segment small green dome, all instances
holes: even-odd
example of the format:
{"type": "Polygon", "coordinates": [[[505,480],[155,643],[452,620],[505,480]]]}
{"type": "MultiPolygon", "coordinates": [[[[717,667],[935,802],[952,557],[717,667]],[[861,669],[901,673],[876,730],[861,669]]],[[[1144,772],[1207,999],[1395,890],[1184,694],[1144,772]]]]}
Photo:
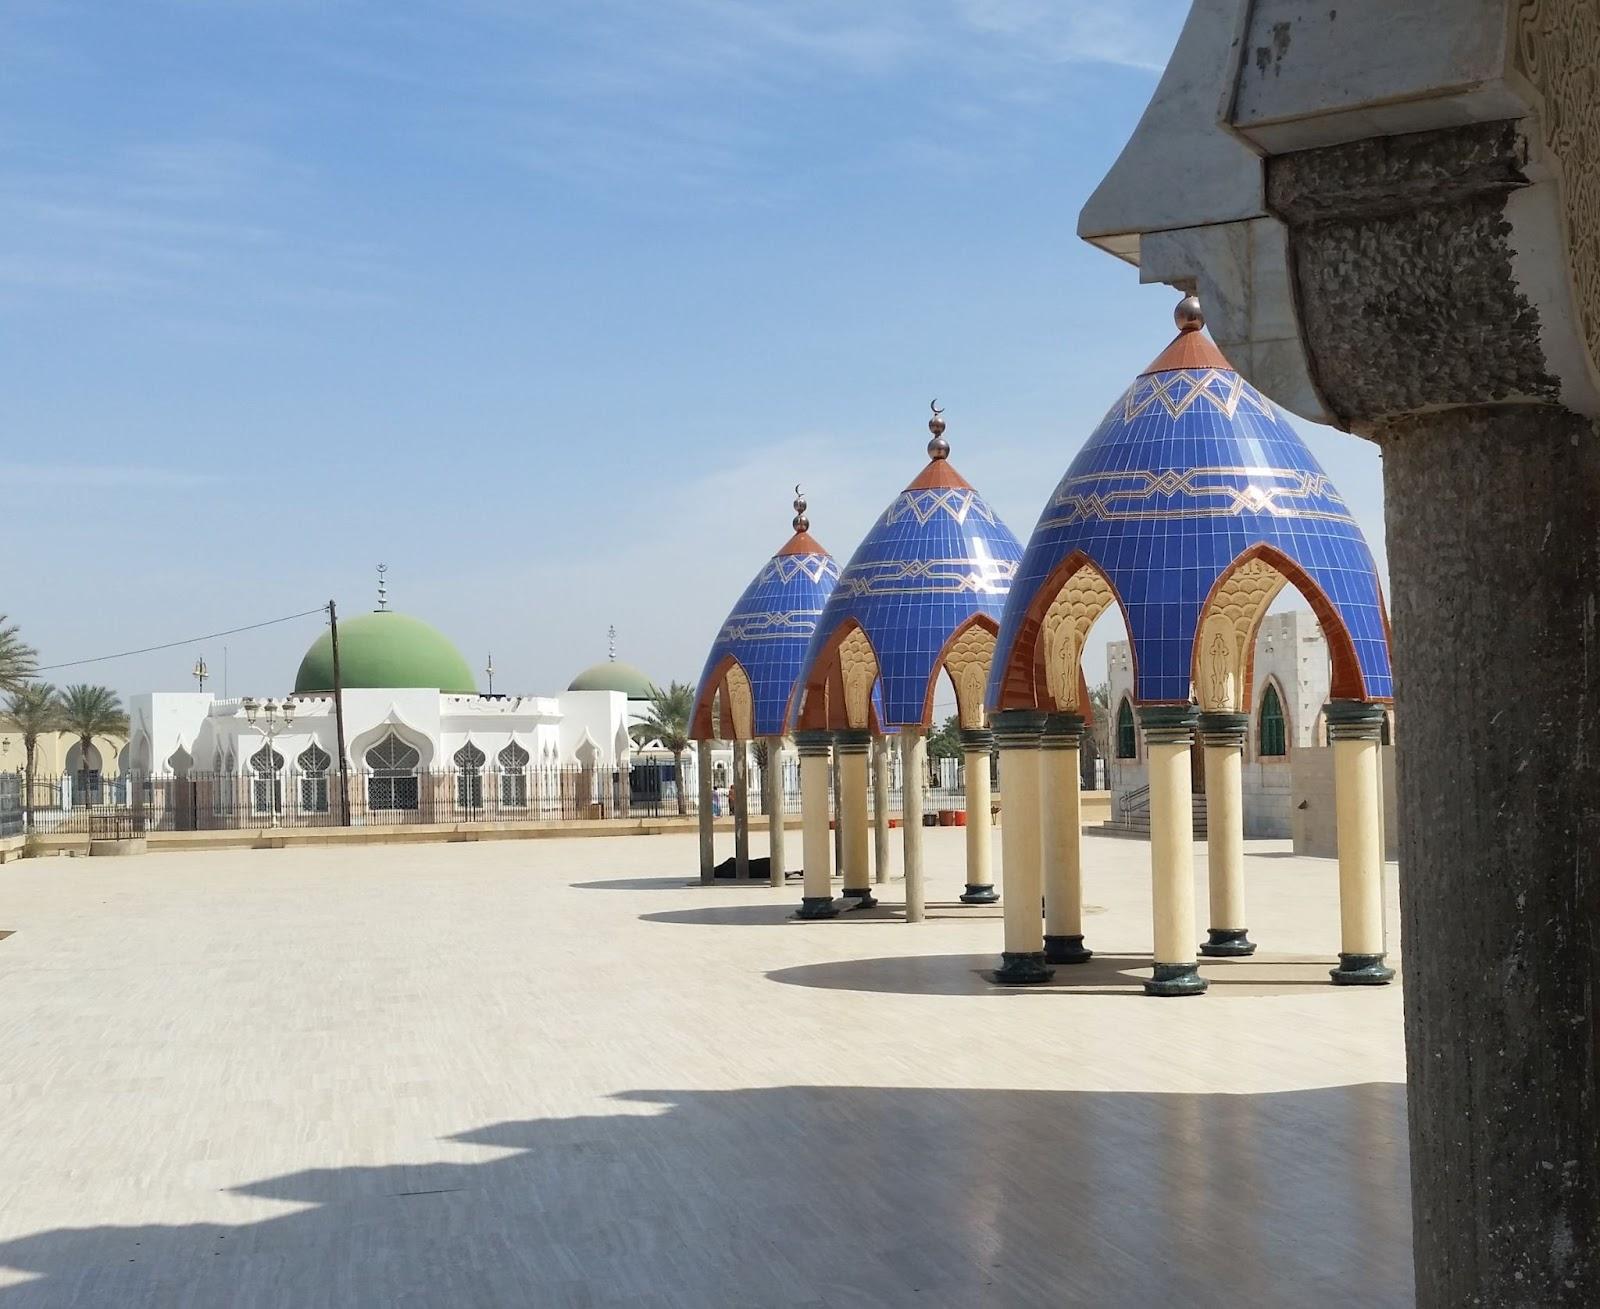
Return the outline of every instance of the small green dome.
{"type": "MultiPolygon", "coordinates": [[[[339,623],[341,674],[345,689],[372,688],[433,688],[451,694],[476,694],[476,684],[468,665],[454,645],[435,628],[419,620],[397,612],[385,610],[360,615],[339,623]]],[[[300,664],[293,689],[296,694],[330,693],[334,686],[331,632],[324,631],[307,651],[300,664]]]]}
{"type": "Polygon", "coordinates": [[[654,686],[650,678],[638,668],[626,662],[608,660],[591,666],[576,676],[569,685],[568,691],[611,691],[624,693],[629,700],[648,700],[652,697],[654,686]]]}

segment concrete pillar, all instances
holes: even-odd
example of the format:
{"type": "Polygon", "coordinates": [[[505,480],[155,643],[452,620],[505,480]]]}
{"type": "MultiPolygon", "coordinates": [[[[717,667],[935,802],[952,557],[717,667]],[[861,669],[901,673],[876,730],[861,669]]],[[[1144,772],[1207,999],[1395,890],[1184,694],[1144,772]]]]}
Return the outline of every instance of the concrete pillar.
{"type": "MultiPolygon", "coordinates": [[[[701,740],[696,743],[697,781],[697,811],[699,842],[700,879],[703,885],[714,882],[714,822],[711,777],[711,741],[701,740]]],[[[684,783],[680,777],[679,786],[684,783]]]]}
{"type": "MultiPolygon", "coordinates": [[[[1042,891],[1040,805],[1041,769],[1041,737],[1046,715],[1034,710],[1006,710],[992,715],[993,738],[998,743],[1005,810],[1002,825],[1002,870],[1005,881],[1004,914],[1004,953],[993,980],[1008,985],[1038,984],[1050,980],[1055,971],[1046,964],[1043,920],[1040,907],[1042,891]]],[[[987,750],[982,761],[987,772],[987,750]]]]}
{"type": "Polygon", "coordinates": [[[1600,1063],[1596,1056],[1595,1016],[1600,1007],[1600,708],[1600,495],[1600,447],[1590,422],[1550,407],[1507,405],[1420,415],[1383,442],[1398,708],[1396,744],[1411,1170],[1419,1304],[1595,1305],[1600,1303],[1600,1063]]]}
{"type": "Polygon", "coordinates": [[[732,772],[733,802],[731,806],[735,833],[735,877],[741,881],[747,880],[749,876],[749,802],[748,793],[749,771],[749,749],[747,741],[735,740],[732,744],[733,755],[732,772]]]}
{"type": "Polygon", "coordinates": [[[872,759],[873,823],[874,839],[874,881],[880,885],[890,881],[890,846],[889,825],[890,813],[889,760],[890,742],[886,736],[874,737],[872,759]]]}
{"type": "Polygon", "coordinates": [[[871,844],[868,808],[868,757],[872,739],[866,730],[851,729],[835,732],[835,745],[840,783],[839,825],[843,832],[843,895],[852,908],[872,908],[878,903],[871,892],[870,848],[871,844]]]}
{"type": "Polygon", "coordinates": [[[1246,928],[1243,841],[1242,760],[1249,719],[1244,713],[1204,712],[1198,718],[1198,735],[1204,751],[1209,887],[1209,917],[1208,940],[1200,946],[1200,954],[1211,957],[1252,956],[1257,946],[1249,940],[1246,928]]]}
{"type": "Polygon", "coordinates": [[[1051,964],[1075,964],[1085,962],[1093,955],[1084,945],[1082,925],[1080,747],[1085,727],[1084,718],[1075,714],[1051,714],[1046,718],[1041,741],[1041,799],[1040,803],[1041,853],[1044,905],[1044,946],[1046,961],[1051,964]]]}
{"type": "Polygon", "coordinates": [[[822,919],[838,916],[832,893],[832,842],[829,827],[829,786],[832,734],[826,731],[802,731],[795,734],[801,770],[803,881],[803,899],[796,916],[802,919],[822,919]]]}
{"type": "Polygon", "coordinates": [[[833,866],[835,876],[842,875],[845,861],[841,779],[841,760],[836,750],[830,760],[830,779],[832,814],[833,866]]]}
{"type": "Polygon", "coordinates": [[[992,858],[991,784],[990,779],[994,734],[986,729],[962,729],[960,734],[965,758],[966,886],[959,899],[964,904],[994,904],[999,898],[993,885],[992,858]]]}
{"type": "Polygon", "coordinates": [[[925,917],[925,889],[923,855],[923,797],[927,771],[926,736],[923,729],[907,727],[900,731],[901,748],[903,860],[907,922],[922,922],[925,917]]]}
{"type": "Polygon", "coordinates": [[[775,736],[766,739],[767,765],[764,776],[768,825],[770,882],[775,888],[785,885],[786,856],[785,847],[786,836],[783,777],[783,737],[775,736]]]}
{"type": "Polygon", "coordinates": [[[1334,983],[1344,985],[1381,985],[1390,982],[1395,974],[1384,962],[1386,951],[1384,914],[1383,857],[1378,761],[1384,712],[1381,706],[1357,701],[1332,701],[1324,709],[1333,753],[1341,919],[1340,965],[1330,973],[1334,983]]]}
{"type": "Polygon", "coordinates": [[[1196,721],[1193,706],[1146,706],[1138,710],[1148,755],[1155,960],[1152,978],[1144,983],[1147,995],[1171,996],[1203,993],[1207,986],[1196,966],[1193,852],[1192,781],[1190,755],[1196,721]]]}

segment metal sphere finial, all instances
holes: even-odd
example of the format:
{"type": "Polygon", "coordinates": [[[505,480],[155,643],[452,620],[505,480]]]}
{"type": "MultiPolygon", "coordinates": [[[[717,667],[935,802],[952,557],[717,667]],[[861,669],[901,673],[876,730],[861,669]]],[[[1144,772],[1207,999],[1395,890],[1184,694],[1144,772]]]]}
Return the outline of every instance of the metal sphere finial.
{"type": "Polygon", "coordinates": [[[808,506],[800,485],[796,483],[794,504],[795,516],[793,520],[793,528],[796,533],[802,533],[808,531],[810,525],[807,510],[808,506]]]}
{"type": "Polygon", "coordinates": [[[1181,333],[1198,331],[1205,326],[1205,318],[1198,295],[1191,294],[1184,297],[1174,310],[1174,320],[1181,333]]]}
{"type": "Polygon", "coordinates": [[[948,457],[950,450],[949,442],[943,437],[947,426],[942,416],[944,411],[939,408],[936,399],[929,403],[933,415],[928,423],[928,428],[932,435],[927,447],[929,458],[935,460],[942,460],[948,457]]]}

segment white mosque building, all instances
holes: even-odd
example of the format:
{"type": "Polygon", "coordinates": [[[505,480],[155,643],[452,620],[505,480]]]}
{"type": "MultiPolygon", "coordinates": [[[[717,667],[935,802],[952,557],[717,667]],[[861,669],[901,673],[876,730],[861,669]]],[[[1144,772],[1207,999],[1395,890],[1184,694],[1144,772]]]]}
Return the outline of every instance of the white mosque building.
{"type": "MultiPolygon", "coordinates": [[[[380,603],[380,609],[339,623],[339,654],[351,821],[448,821],[454,817],[596,817],[628,812],[642,770],[629,768],[636,750],[629,729],[640,715],[652,684],[643,672],[614,658],[582,671],[560,695],[483,694],[460,651],[438,629],[380,603]]],[[[339,749],[331,631],[324,631],[303,655],[290,693],[277,698],[220,698],[207,691],[151,692],[131,698],[129,759],[133,773],[143,777],[152,803],[169,803],[187,810],[168,820],[179,828],[231,827],[254,819],[340,822],[339,749]],[[192,781],[191,787],[161,786],[162,779],[192,781]]],[[[651,774],[655,788],[672,784],[669,775],[651,774]]]]}

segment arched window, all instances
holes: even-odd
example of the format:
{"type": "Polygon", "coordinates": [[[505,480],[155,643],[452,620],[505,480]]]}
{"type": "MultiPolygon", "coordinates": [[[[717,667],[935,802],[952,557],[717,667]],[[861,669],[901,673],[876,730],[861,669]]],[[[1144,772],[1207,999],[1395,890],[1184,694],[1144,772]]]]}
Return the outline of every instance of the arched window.
{"type": "Polygon", "coordinates": [[[453,761],[457,770],[456,787],[457,808],[469,810],[481,809],[483,805],[482,772],[486,759],[484,752],[469,741],[454,754],[453,761]]]}
{"type": "Polygon", "coordinates": [[[1130,700],[1124,697],[1120,703],[1117,715],[1115,752],[1118,759],[1135,759],[1137,755],[1137,733],[1134,713],[1130,700]]]}
{"type": "Polygon", "coordinates": [[[1262,696],[1258,721],[1258,754],[1262,757],[1281,757],[1287,755],[1287,738],[1285,718],[1281,701],[1275,686],[1269,683],[1262,696]]]}
{"type": "Polygon", "coordinates": [[[420,751],[391,733],[367,751],[364,762],[371,771],[368,781],[368,808],[375,811],[416,811],[419,807],[419,792],[417,769],[420,762],[420,751]]]}
{"type": "Polygon", "coordinates": [[[296,758],[296,766],[300,775],[299,782],[300,807],[304,813],[327,813],[329,809],[329,773],[332,761],[331,755],[313,742],[296,758]]]}
{"type": "Polygon", "coordinates": [[[283,798],[281,774],[284,764],[284,757],[269,745],[263,745],[249,760],[252,776],[252,812],[258,814],[283,813],[283,798]]]}
{"type": "Polygon", "coordinates": [[[521,809],[527,807],[528,783],[527,771],[530,761],[530,752],[513,742],[499,752],[497,758],[500,771],[500,803],[503,808],[521,809]]]}

